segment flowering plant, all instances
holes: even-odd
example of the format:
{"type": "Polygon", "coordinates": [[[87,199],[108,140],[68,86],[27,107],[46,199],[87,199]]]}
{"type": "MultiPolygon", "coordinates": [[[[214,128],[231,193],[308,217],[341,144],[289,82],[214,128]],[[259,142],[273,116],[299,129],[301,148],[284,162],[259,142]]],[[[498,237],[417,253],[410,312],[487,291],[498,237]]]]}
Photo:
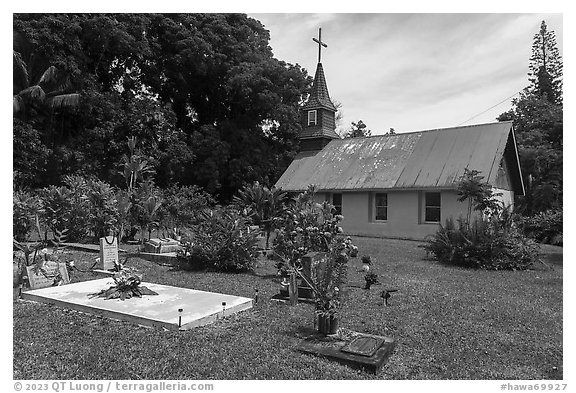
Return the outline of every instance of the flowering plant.
{"type": "Polygon", "coordinates": [[[97,297],[103,297],[106,299],[115,299],[119,298],[122,300],[129,299],[134,296],[137,297],[141,297],[144,295],[157,295],[157,293],[143,286],[140,286],[141,282],[141,275],[134,270],[129,268],[124,268],[124,269],[115,273],[113,277],[115,284],[109,288],[94,294],[88,295],[92,298],[97,297]]]}
{"type": "Polygon", "coordinates": [[[305,281],[315,294],[316,300],[316,314],[333,316],[342,305],[343,288],[347,278],[347,264],[349,257],[357,256],[358,250],[349,237],[345,238],[341,235],[342,229],[339,224],[343,217],[335,213],[335,207],[326,201],[319,203],[314,202],[315,190],[311,185],[307,191],[297,196],[287,209],[280,229],[274,241],[275,254],[280,258],[277,266],[282,276],[292,273],[297,274],[305,281]],[[302,275],[302,258],[308,252],[326,252],[328,256],[326,263],[319,266],[314,281],[302,275]]]}

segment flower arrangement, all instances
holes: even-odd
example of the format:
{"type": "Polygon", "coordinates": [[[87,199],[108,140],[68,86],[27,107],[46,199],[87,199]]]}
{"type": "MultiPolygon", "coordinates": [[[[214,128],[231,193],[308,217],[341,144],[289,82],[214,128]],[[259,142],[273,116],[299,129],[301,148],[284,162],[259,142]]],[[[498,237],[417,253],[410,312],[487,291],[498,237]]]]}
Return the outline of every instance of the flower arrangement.
{"type": "Polygon", "coordinates": [[[99,297],[103,297],[106,299],[120,299],[122,300],[129,299],[134,296],[137,297],[141,297],[144,295],[157,295],[157,293],[144,286],[141,286],[141,275],[134,270],[129,268],[124,268],[114,274],[113,278],[115,285],[94,294],[89,294],[90,298],[99,297]]]}
{"type": "Polygon", "coordinates": [[[366,274],[364,278],[365,278],[366,285],[365,283],[365,289],[370,289],[371,285],[374,284],[378,283],[378,276],[377,274],[373,272],[370,272],[366,274]]]}

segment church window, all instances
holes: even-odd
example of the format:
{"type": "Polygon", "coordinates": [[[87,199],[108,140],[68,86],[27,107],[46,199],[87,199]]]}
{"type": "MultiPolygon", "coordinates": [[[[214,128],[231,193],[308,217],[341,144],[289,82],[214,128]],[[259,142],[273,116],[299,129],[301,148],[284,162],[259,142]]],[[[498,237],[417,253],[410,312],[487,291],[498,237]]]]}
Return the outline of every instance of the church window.
{"type": "Polygon", "coordinates": [[[383,221],[387,220],[387,194],[385,193],[376,193],[374,198],[375,202],[375,220],[378,221],[383,221]]]}
{"type": "Polygon", "coordinates": [[[440,222],[441,214],[441,194],[438,192],[425,192],[425,222],[440,222]]]}
{"type": "Polygon", "coordinates": [[[342,193],[335,193],[333,194],[332,195],[332,205],[334,206],[336,211],[335,214],[340,215],[342,214],[342,193]]]}
{"type": "Polygon", "coordinates": [[[315,110],[311,110],[309,111],[308,112],[308,126],[312,126],[317,125],[317,111],[315,110]]]}

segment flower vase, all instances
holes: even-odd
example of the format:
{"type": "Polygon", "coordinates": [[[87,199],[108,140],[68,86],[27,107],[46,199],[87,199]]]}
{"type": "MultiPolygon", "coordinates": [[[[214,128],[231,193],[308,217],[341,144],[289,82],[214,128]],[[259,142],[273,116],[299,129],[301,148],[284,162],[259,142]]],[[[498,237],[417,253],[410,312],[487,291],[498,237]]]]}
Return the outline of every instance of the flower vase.
{"type": "Polygon", "coordinates": [[[318,315],[318,322],[317,326],[318,328],[318,332],[325,335],[332,334],[336,334],[338,327],[338,320],[336,316],[332,315],[328,316],[324,315],[318,315]]]}

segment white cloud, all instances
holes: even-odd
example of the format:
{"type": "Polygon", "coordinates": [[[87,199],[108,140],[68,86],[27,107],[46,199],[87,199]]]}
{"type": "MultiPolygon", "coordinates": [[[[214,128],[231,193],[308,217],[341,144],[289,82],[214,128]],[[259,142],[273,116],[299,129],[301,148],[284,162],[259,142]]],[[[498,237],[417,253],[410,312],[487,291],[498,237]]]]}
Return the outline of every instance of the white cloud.
{"type": "MultiPolygon", "coordinates": [[[[562,52],[562,14],[515,14],[267,14],[253,16],[262,21],[271,34],[271,45],[277,58],[290,63],[299,63],[313,76],[317,59],[317,47],[311,39],[317,36],[317,28],[322,26],[322,37],[329,47],[321,53],[330,95],[343,104],[343,126],[347,128],[352,121],[363,120],[374,133],[384,133],[392,126],[398,131],[404,131],[453,126],[483,111],[528,85],[527,74],[533,36],[537,33],[542,19],[546,20],[550,29],[556,32],[559,47],[562,52]]],[[[497,115],[509,109],[511,103],[507,102],[470,121],[472,123],[493,121],[497,115]]]]}

